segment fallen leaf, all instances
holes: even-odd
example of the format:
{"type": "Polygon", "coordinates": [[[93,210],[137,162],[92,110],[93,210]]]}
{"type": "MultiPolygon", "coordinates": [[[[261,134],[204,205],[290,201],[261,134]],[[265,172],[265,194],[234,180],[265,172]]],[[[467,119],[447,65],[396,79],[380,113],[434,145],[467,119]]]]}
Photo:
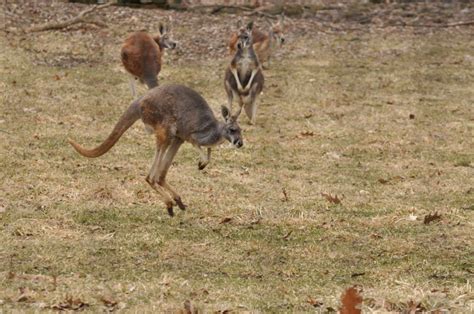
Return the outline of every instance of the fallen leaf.
{"type": "Polygon", "coordinates": [[[67,296],[65,301],[62,302],[58,304],[52,306],[51,308],[57,310],[80,310],[84,308],[89,306],[90,305],[77,298],[75,299],[71,296],[67,296]]]}
{"type": "Polygon", "coordinates": [[[415,115],[413,114],[409,114],[409,119],[415,119],[415,115]]]}
{"type": "Polygon", "coordinates": [[[413,314],[416,313],[421,313],[426,311],[426,309],[420,304],[422,303],[417,303],[412,300],[410,300],[407,304],[407,313],[413,314]]]}
{"type": "Polygon", "coordinates": [[[381,178],[377,180],[379,181],[378,182],[382,184],[386,184],[390,181],[386,179],[381,178]]]}
{"type": "Polygon", "coordinates": [[[283,187],[282,192],[284,197],[283,201],[287,202],[289,200],[286,189],[284,188],[283,187]]]}
{"type": "Polygon", "coordinates": [[[330,203],[339,204],[341,203],[342,199],[341,199],[336,195],[332,196],[331,194],[325,193],[321,193],[322,196],[326,198],[326,200],[330,202],[330,203]]]}
{"type": "Polygon", "coordinates": [[[103,302],[105,306],[110,307],[115,307],[118,303],[119,302],[110,297],[102,296],[100,300],[103,302]]]}
{"type": "Polygon", "coordinates": [[[365,275],[365,272],[357,272],[359,273],[355,273],[351,274],[351,278],[357,277],[365,275]]]}
{"type": "Polygon", "coordinates": [[[19,290],[20,294],[16,300],[16,302],[30,302],[28,303],[34,302],[32,295],[30,291],[27,287],[20,287],[19,290]]]}
{"type": "Polygon", "coordinates": [[[307,302],[308,303],[314,307],[317,308],[322,306],[323,304],[323,303],[314,299],[310,297],[308,297],[307,302]]]}
{"type": "Polygon", "coordinates": [[[220,224],[223,224],[228,223],[233,220],[232,219],[231,217],[227,217],[223,219],[220,221],[220,224]]]}
{"type": "MultiPolygon", "coordinates": [[[[192,304],[190,300],[186,300],[184,303],[184,309],[178,312],[178,313],[187,314],[195,314],[199,313],[199,310],[195,307],[192,304]]],[[[223,311],[218,311],[218,313],[226,313],[229,311],[227,310],[223,311]]]]}
{"type": "Polygon", "coordinates": [[[357,314],[361,313],[361,311],[360,307],[362,303],[362,298],[359,294],[358,290],[354,287],[349,287],[351,288],[346,289],[342,296],[341,297],[342,306],[340,309],[340,313],[343,314],[357,314]]]}
{"type": "Polygon", "coordinates": [[[439,220],[441,219],[441,215],[435,212],[434,214],[429,214],[424,217],[423,222],[423,223],[427,225],[428,224],[434,221],[439,220]]]}
{"type": "Polygon", "coordinates": [[[54,77],[55,80],[60,80],[60,77],[57,73],[54,77]]]}
{"type": "Polygon", "coordinates": [[[282,237],[282,239],[287,240],[292,233],[294,231],[290,230],[289,232],[282,237]]]}
{"type": "Polygon", "coordinates": [[[314,132],[312,131],[306,131],[308,130],[300,132],[300,135],[304,137],[313,136],[314,136],[314,132]]]}

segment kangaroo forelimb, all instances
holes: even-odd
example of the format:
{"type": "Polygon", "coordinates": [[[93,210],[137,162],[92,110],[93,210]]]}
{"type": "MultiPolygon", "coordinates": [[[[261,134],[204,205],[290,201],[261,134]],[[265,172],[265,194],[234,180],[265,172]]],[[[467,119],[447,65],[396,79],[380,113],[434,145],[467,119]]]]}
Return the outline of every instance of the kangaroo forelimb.
{"type": "Polygon", "coordinates": [[[238,90],[240,91],[238,92],[242,92],[243,90],[243,89],[242,85],[238,76],[237,69],[233,68],[231,68],[231,71],[236,81],[238,90]]]}
{"type": "Polygon", "coordinates": [[[255,76],[258,71],[258,69],[254,69],[253,71],[252,69],[251,76],[247,85],[243,90],[245,92],[247,92],[250,88],[253,80],[255,76]]]}

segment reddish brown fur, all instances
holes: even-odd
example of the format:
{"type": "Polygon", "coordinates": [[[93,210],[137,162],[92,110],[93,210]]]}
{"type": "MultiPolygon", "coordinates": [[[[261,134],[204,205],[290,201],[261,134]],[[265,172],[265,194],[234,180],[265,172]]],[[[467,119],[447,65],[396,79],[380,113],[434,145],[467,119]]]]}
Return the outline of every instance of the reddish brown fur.
{"type": "Polygon", "coordinates": [[[145,32],[137,32],[130,35],[126,40],[121,51],[121,59],[125,68],[129,73],[143,81],[151,88],[157,85],[157,76],[161,69],[162,59],[162,52],[158,44],[160,37],[159,35],[154,37],[145,32]]]}
{"type": "MultiPolygon", "coordinates": [[[[253,47],[256,54],[259,59],[260,63],[267,62],[271,54],[271,49],[269,33],[265,33],[253,27],[252,33],[253,43],[253,47]]],[[[231,36],[229,43],[229,51],[231,55],[235,55],[236,49],[237,51],[238,33],[234,32],[231,36]]],[[[282,34],[282,30],[280,24],[276,24],[272,26],[273,33],[277,34],[282,34]]]]}

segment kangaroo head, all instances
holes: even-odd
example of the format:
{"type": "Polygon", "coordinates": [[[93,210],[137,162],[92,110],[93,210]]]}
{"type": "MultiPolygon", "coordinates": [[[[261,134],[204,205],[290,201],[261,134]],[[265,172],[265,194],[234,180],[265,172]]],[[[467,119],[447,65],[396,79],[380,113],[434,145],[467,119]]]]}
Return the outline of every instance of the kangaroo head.
{"type": "Polygon", "coordinates": [[[284,29],[283,23],[284,19],[284,15],[282,13],[279,18],[277,23],[271,23],[270,26],[270,30],[269,32],[272,38],[280,45],[282,45],[285,41],[285,40],[283,29],[284,29]]]}
{"type": "Polygon", "coordinates": [[[237,48],[241,50],[250,47],[252,44],[252,35],[253,21],[250,21],[245,28],[241,28],[239,32],[237,44],[237,48]]]}
{"type": "Polygon", "coordinates": [[[231,115],[230,110],[226,106],[222,106],[221,109],[224,120],[225,121],[223,131],[223,137],[227,140],[233,145],[237,148],[243,147],[243,141],[241,133],[241,129],[237,122],[237,118],[231,115]]]}
{"type": "Polygon", "coordinates": [[[176,48],[177,44],[171,37],[169,33],[170,33],[170,29],[169,26],[165,26],[164,24],[160,23],[159,26],[159,35],[154,38],[154,39],[160,47],[162,49],[166,48],[171,49],[172,49],[176,48]]]}

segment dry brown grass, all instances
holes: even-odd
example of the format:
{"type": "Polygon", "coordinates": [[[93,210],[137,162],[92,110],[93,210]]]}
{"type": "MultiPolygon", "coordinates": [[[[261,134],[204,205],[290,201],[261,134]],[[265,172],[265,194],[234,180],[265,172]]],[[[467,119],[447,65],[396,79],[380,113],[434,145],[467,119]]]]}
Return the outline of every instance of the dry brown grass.
{"type": "MultiPolygon", "coordinates": [[[[338,307],[342,289],[355,284],[362,285],[365,310],[403,311],[412,300],[427,310],[472,311],[473,175],[474,40],[470,32],[442,30],[422,36],[407,32],[333,35],[314,38],[290,36],[290,43],[266,73],[266,86],[260,102],[258,125],[250,128],[243,119],[245,147],[238,151],[225,146],[215,151],[210,165],[203,173],[197,170],[198,155],[191,147],[183,145],[168,176],[169,180],[181,193],[190,210],[170,219],[159,199],[144,181],[153,153],[153,141],[138,122],[107,155],[90,161],[77,155],[66,142],[68,135],[90,146],[102,141],[131,100],[127,76],[122,72],[117,55],[126,28],[117,26],[100,47],[87,44],[92,35],[78,32],[52,32],[35,34],[34,40],[21,42],[2,36],[0,55],[1,112],[0,117],[0,223],[0,311],[55,308],[100,310],[113,309],[160,311],[182,309],[185,299],[201,310],[313,311],[309,297],[323,303],[319,310],[338,307]],[[437,211],[442,218],[424,225],[423,216],[437,211]],[[341,204],[332,204],[322,193],[341,199],[341,204]]],[[[225,100],[222,78],[225,59],[170,64],[170,57],[161,74],[161,82],[179,82],[197,89],[216,111],[225,100]]],[[[175,36],[191,31],[183,26],[175,36]]]]}

